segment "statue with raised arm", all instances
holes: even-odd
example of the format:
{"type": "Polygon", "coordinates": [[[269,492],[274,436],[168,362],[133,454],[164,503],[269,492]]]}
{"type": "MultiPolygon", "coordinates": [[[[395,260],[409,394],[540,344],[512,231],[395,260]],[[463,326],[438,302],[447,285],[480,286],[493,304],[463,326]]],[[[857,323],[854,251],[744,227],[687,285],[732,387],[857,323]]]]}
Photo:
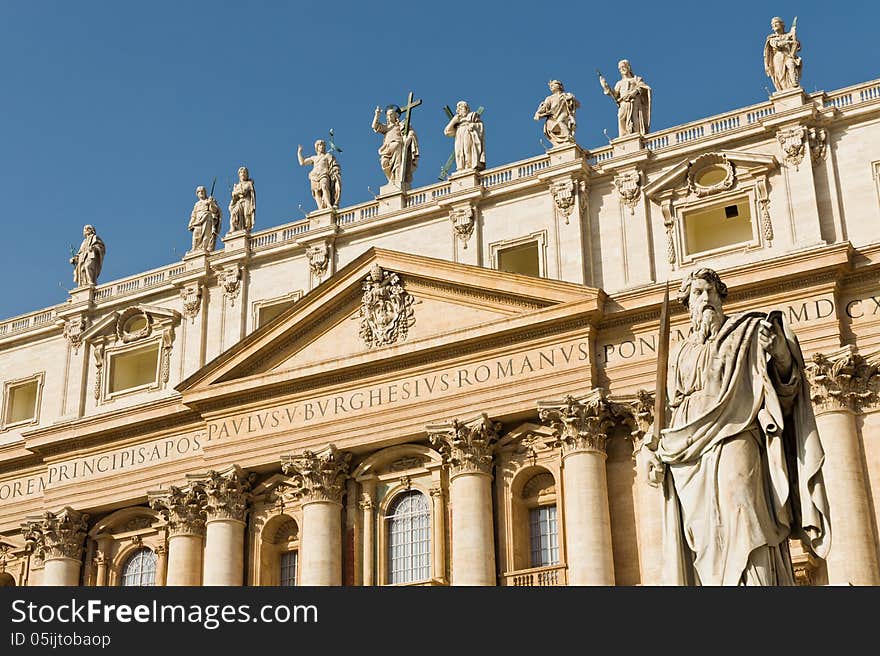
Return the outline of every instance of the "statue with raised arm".
{"type": "Polygon", "coordinates": [[[633,74],[628,60],[624,59],[617,63],[621,78],[612,89],[603,76],[599,73],[599,80],[605,94],[611,97],[618,104],[618,118],[619,136],[624,136],[632,134],[645,134],[649,132],[651,112],[651,89],[640,77],[633,74]]]}
{"type": "Polygon", "coordinates": [[[454,147],[456,165],[457,171],[470,170],[483,170],[486,164],[485,151],[484,125],[478,112],[472,112],[468,103],[463,100],[456,103],[456,112],[450,119],[444,130],[444,135],[455,138],[454,147]]]}
{"type": "Polygon", "coordinates": [[[243,166],[238,169],[239,182],[234,185],[229,206],[230,218],[230,232],[244,231],[251,232],[255,222],[255,192],[254,181],[250,179],[248,169],[243,166]]]}
{"type": "Polygon", "coordinates": [[[559,146],[575,143],[575,135],[576,125],[575,112],[580,106],[580,102],[570,93],[565,91],[562,82],[558,80],[552,80],[548,83],[551,93],[540,104],[534,116],[534,120],[545,119],[544,133],[553,146],[559,146]]]}
{"type": "Polygon", "coordinates": [[[83,239],[77,253],[69,259],[73,267],[73,279],[78,287],[95,285],[101,270],[106,250],[105,244],[97,234],[92,225],[85,225],[83,229],[83,239]]]}
{"type": "Polygon", "coordinates": [[[319,210],[334,207],[338,207],[341,194],[341,170],[335,156],[327,151],[325,140],[317,140],[314,145],[316,155],[303,157],[301,144],[297,147],[297,155],[298,161],[301,166],[311,165],[312,169],[308,175],[312,194],[319,210]]]}
{"type": "Polygon", "coordinates": [[[192,251],[202,250],[208,252],[213,251],[216,247],[216,240],[221,228],[222,212],[213,196],[209,196],[205,187],[200,185],[196,188],[197,200],[193,208],[189,222],[188,228],[192,233],[192,251]]]}
{"type": "Polygon", "coordinates": [[[764,64],[765,72],[771,79],[777,91],[792,89],[800,86],[802,60],[797,54],[801,47],[796,35],[796,17],[793,22],[792,29],[786,33],[784,21],[779,17],[772,17],[771,22],[772,33],[766,38],[764,50],[764,64]]]}
{"type": "Polygon", "coordinates": [[[670,353],[665,394],[669,425],[656,427],[646,445],[647,480],[663,488],[663,579],[667,585],[795,585],[788,542],[791,538],[800,539],[807,551],[823,559],[829,553],[831,535],[823,475],[824,453],[813,414],[803,357],[797,340],[781,312],[745,312],[726,316],[721,308],[728,289],[714,270],[700,267],[683,280],[677,298],[690,311],[691,331],[670,353]]]}
{"type": "Polygon", "coordinates": [[[411,126],[406,126],[400,121],[401,109],[396,105],[388,105],[385,110],[386,120],[384,124],[380,122],[381,108],[377,106],[371,126],[374,132],[384,135],[383,142],[378,151],[381,167],[390,183],[400,186],[411,183],[414,169],[418,166],[419,148],[416,134],[411,126]]]}

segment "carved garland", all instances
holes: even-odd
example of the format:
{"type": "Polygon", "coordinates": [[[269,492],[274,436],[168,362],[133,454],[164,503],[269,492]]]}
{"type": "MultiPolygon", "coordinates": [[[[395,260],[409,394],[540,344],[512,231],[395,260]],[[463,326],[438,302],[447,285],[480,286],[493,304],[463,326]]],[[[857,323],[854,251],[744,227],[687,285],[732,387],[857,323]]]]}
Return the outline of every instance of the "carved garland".
{"type": "Polygon", "coordinates": [[[325,274],[328,268],[330,255],[330,250],[327,243],[322,242],[308,247],[306,251],[310,269],[312,273],[315,277],[320,278],[325,274]]]}
{"type": "Polygon", "coordinates": [[[613,183],[623,204],[630,209],[631,215],[634,215],[634,210],[640,199],[641,184],[642,178],[641,172],[637,170],[619,174],[613,179],[613,183]]]}
{"type": "Polygon", "coordinates": [[[777,133],[777,139],[784,153],[784,160],[790,166],[794,166],[797,171],[803,158],[805,153],[805,145],[807,133],[807,129],[801,125],[796,127],[783,129],[777,133]]]}
{"type": "Polygon", "coordinates": [[[202,301],[202,288],[201,284],[194,284],[183,287],[180,291],[180,296],[183,302],[183,315],[188,318],[193,322],[201,307],[202,301]]]}
{"type": "Polygon", "coordinates": [[[560,214],[565,217],[565,223],[569,224],[569,218],[574,207],[576,199],[577,184],[574,180],[568,179],[553,182],[550,188],[554,201],[556,207],[560,214]]]}
{"type": "Polygon", "coordinates": [[[463,242],[463,249],[467,249],[467,243],[474,231],[476,221],[475,218],[475,211],[474,207],[470,205],[456,207],[451,209],[449,215],[455,235],[463,242]]]}

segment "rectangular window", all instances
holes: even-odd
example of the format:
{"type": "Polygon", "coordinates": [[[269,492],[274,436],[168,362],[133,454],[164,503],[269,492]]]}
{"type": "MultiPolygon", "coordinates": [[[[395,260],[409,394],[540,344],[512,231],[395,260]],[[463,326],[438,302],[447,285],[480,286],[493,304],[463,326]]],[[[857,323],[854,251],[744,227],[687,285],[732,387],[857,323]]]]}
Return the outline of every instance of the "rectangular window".
{"type": "Polygon", "coordinates": [[[128,390],[156,384],[158,377],[159,351],[159,344],[155,343],[135,350],[110,355],[109,368],[109,393],[112,394],[128,390]]]}
{"type": "Polygon", "coordinates": [[[297,575],[296,577],[298,555],[298,551],[290,551],[282,554],[280,564],[280,586],[295,586],[297,581],[297,575]]]}
{"type": "Polygon", "coordinates": [[[530,516],[530,567],[540,567],[559,564],[557,520],[556,504],[530,509],[530,516]]]}
{"type": "Polygon", "coordinates": [[[753,238],[751,207],[750,199],[741,197],[708,207],[697,209],[684,213],[685,238],[687,254],[693,254],[751,242],[753,238]]]}
{"type": "Polygon", "coordinates": [[[523,244],[504,249],[500,249],[497,254],[498,262],[498,270],[532,276],[540,278],[539,250],[539,245],[537,241],[532,241],[523,244]]]}
{"type": "Polygon", "coordinates": [[[37,419],[38,406],[41,384],[41,377],[38,377],[15,383],[8,383],[6,387],[6,399],[4,425],[9,426],[24,423],[34,423],[37,419]]]}
{"type": "Polygon", "coordinates": [[[262,327],[278,316],[295,303],[292,300],[283,302],[275,303],[269,305],[261,306],[258,311],[258,327],[262,327]]]}

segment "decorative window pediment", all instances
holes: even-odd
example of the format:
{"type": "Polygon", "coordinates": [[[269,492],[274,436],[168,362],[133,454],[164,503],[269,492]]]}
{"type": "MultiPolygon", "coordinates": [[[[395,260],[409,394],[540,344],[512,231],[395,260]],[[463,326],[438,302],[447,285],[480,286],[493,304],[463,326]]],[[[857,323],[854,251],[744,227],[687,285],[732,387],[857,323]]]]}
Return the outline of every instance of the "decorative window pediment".
{"type": "Polygon", "coordinates": [[[82,334],[82,341],[91,346],[95,367],[95,381],[94,396],[98,403],[106,402],[121,394],[150,390],[163,389],[168,382],[170,374],[170,355],[174,337],[174,329],[180,322],[181,316],[177,311],[146,305],[136,305],[110,313],[96,322],[82,334]]]}
{"type": "Polygon", "coordinates": [[[773,228],[770,216],[767,180],[769,173],[780,165],[773,155],[733,151],[717,151],[684,160],[645,187],[645,196],[661,207],[667,238],[667,260],[673,268],[683,265],[704,254],[715,254],[726,249],[760,247],[762,243],[771,244],[773,237],[773,228]],[[696,233],[702,230],[709,230],[724,243],[706,250],[699,244],[718,241],[698,239],[696,233]],[[745,225],[736,225],[728,229],[712,217],[716,208],[719,216],[737,218],[745,225]],[[728,233],[732,236],[727,241],[718,237],[728,233]],[[691,225],[686,225],[687,216],[691,216],[691,225]]]}

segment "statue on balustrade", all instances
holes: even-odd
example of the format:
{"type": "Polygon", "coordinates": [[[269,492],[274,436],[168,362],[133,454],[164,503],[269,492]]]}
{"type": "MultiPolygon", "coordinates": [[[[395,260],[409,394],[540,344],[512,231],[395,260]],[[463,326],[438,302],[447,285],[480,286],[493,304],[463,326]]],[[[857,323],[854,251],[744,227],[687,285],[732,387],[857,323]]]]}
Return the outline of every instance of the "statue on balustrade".
{"type": "Polygon", "coordinates": [[[106,250],[105,244],[97,234],[93,226],[86,224],[83,229],[83,239],[77,253],[69,259],[73,267],[73,279],[78,287],[95,285],[101,270],[106,250]]]}
{"type": "Polygon", "coordinates": [[[388,105],[385,111],[386,123],[381,123],[379,119],[382,110],[377,105],[371,127],[374,132],[384,135],[382,144],[378,151],[381,167],[387,178],[389,183],[399,186],[411,183],[414,170],[418,166],[419,148],[417,136],[411,125],[400,122],[401,109],[396,105],[388,105]]]}
{"type": "Polygon", "coordinates": [[[599,80],[605,94],[610,96],[618,105],[618,118],[619,136],[624,136],[632,134],[648,134],[650,125],[652,90],[640,77],[633,74],[628,60],[624,59],[617,63],[621,78],[612,89],[603,76],[599,73],[599,80]]]}
{"type": "Polygon", "coordinates": [[[670,416],[669,424],[646,439],[646,472],[651,483],[661,486],[664,495],[663,538],[664,581],[669,585],[795,585],[788,538],[799,538],[810,553],[825,558],[830,547],[830,525],[823,476],[824,451],[817,432],[801,350],[782,313],[745,312],[726,316],[721,308],[728,289],[714,270],[701,267],[684,279],[677,298],[691,312],[690,334],[672,350],[665,389],[657,382],[670,416]]]}
{"type": "Polygon", "coordinates": [[[243,166],[238,169],[239,182],[234,185],[229,206],[230,218],[230,232],[244,231],[251,232],[255,222],[255,192],[254,181],[250,179],[248,169],[243,166]]]}
{"type": "Polygon", "coordinates": [[[802,47],[796,36],[796,26],[797,18],[794,19],[791,30],[786,33],[784,21],[779,17],[773,17],[771,21],[772,33],[766,38],[764,52],[764,61],[765,73],[772,79],[776,92],[799,87],[802,67],[802,59],[796,55],[802,47]]]}
{"type": "Polygon", "coordinates": [[[303,157],[301,144],[297,150],[297,158],[301,166],[312,165],[312,169],[308,175],[312,194],[319,210],[334,207],[338,207],[341,194],[341,169],[334,155],[327,152],[326,143],[322,140],[317,140],[314,145],[315,155],[307,157],[303,157]]]}
{"type": "Polygon", "coordinates": [[[468,103],[463,100],[456,103],[456,112],[450,119],[444,130],[444,135],[455,138],[454,151],[457,170],[482,170],[486,167],[485,150],[484,125],[478,112],[472,112],[468,103]]]}
{"type": "Polygon", "coordinates": [[[198,199],[194,205],[189,222],[188,228],[192,233],[192,251],[202,250],[208,252],[213,251],[216,247],[216,240],[221,228],[222,212],[213,196],[208,196],[205,186],[197,186],[196,191],[198,199]]]}
{"type": "Polygon", "coordinates": [[[553,146],[575,144],[575,135],[576,125],[575,112],[580,106],[580,102],[570,93],[565,91],[562,82],[558,80],[551,80],[548,85],[552,93],[544,99],[539,106],[534,116],[535,121],[545,118],[544,133],[553,146]]]}

